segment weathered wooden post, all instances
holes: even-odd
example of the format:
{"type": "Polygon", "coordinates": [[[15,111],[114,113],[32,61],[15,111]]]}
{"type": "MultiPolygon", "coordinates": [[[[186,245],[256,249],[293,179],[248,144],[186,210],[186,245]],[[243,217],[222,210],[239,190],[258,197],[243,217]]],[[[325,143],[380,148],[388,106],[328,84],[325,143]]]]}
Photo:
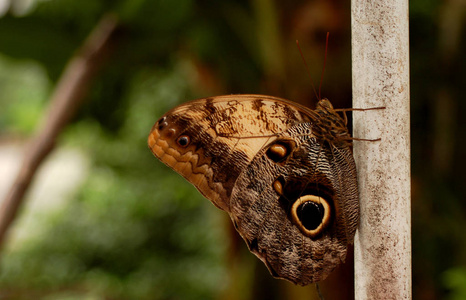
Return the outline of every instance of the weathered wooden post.
{"type": "Polygon", "coordinates": [[[353,113],[354,137],[368,139],[382,138],[380,142],[354,141],[354,153],[357,165],[360,191],[361,217],[360,226],[355,239],[355,299],[411,299],[411,216],[410,193],[410,143],[409,88],[409,47],[408,0],[352,0],[352,54],[353,108],[365,108],[385,106],[385,110],[375,110],[353,113]]]}

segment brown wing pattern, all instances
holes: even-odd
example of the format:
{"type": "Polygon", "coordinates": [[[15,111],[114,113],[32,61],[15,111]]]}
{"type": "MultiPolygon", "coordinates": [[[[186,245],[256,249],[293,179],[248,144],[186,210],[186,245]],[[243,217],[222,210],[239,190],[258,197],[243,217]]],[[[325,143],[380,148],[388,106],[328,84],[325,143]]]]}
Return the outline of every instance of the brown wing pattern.
{"type": "Polygon", "coordinates": [[[196,186],[201,193],[218,207],[229,212],[229,200],[234,183],[241,170],[245,168],[263,145],[294,124],[310,121],[309,115],[301,108],[291,106],[282,99],[267,96],[253,95],[233,95],[195,100],[179,106],[168,112],[154,124],[148,139],[149,146],[154,155],[167,165],[179,173],[196,186]],[[189,145],[180,145],[177,139],[182,136],[186,136],[189,140],[189,145]]]}
{"type": "Polygon", "coordinates": [[[346,259],[347,243],[352,243],[359,219],[359,211],[356,169],[350,147],[350,140],[345,121],[334,111],[330,101],[322,99],[314,111],[284,99],[260,95],[229,95],[195,100],[179,106],[166,113],[153,127],[149,136],[148,143],[153,154],[196,186],[201,193],[218,207],[228,212],[236,228],[247,244],[250,250],[266,264],[273,276],[303,285],[325,279],[336,266],[346,259]]]}
{"type": "Polygon", "coordinates": [[[346,257],[347,244],[352,242],[358,221],[359,211],[354,161],[349,148],[338,148],[331,150],[326,141],[320,140],[313,135],[312,125],[308,123],[295,125],[261,150],[238,178],[233,191],[230,203],[232,221],[252,252],[266,264],[273,276],[291,281],[297,284],[304,285],[325,279],[346,257]],[[305,236],[291,218],[293,202],[306,195],[318,195],[330,203],[332,213],[330,225],[316,237],[305,236]],[[285,161],[277,164],[267,156],[267,149],[281,140],[293,139],[296,143],[285,161]],[[281,182],[282,188],[279,194],[273,187],[276,180],[281,182]],[[349,179],[342,178],[343,172],[349,172],[349,179]]]}

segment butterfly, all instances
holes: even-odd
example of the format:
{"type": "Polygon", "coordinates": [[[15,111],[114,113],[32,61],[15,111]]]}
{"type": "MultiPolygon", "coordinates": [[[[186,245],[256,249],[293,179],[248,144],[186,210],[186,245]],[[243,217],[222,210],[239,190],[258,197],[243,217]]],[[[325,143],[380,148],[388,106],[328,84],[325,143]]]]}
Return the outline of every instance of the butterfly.
{"type": "Polygon", "coordinates": [[[216,206],[229,214],[234,226],[249,248],[267,267],[273,276],[303,285],[323,280],[340,264],[346,260],[348,245],[352,244],[359,220],[358,188],[355,164],[351,149],[351,138],[346,125],[346,116],[340,116],[328,99],[320,99],[314,110],[288,100],[270,96],[241,94],[204,98],[185,103],[170,110],[153,125],[148,138],[148,145],[153,154],[165,164],[183,176],[216,206]]]}

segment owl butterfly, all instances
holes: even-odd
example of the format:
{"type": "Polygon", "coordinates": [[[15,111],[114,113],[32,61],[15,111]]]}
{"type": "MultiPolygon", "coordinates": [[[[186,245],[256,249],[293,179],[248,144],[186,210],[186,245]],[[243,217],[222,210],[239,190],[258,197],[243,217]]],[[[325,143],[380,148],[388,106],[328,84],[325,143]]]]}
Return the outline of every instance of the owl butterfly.
{"type": "Polygon", "coordinates": [[[228,213],[236,229],[247,244],[249,250],[265,263],[272,275],[302,285],[325,279],[340,263],[345,261],[348,244],[352,244],[359,219],[358,190],[355,164],[351,149],[351,139],[346,126],[346,120],[337,113],[327,99],[321,99],[313,110],[287,100],[263,95],[229,95],[195,100],[178,106],[168,112],[154,124],[148,138],[148,145],[155,156],[184,177],[215,205],[228,213]]]}

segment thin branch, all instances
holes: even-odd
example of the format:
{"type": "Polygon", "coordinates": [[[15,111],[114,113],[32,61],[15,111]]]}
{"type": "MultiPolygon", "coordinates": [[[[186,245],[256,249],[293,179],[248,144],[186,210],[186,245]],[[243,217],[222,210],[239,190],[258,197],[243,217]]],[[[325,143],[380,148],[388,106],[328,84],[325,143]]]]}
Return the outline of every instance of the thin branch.
{"type": "Polygon", "coordinates": [[[85,95],[91,82],[100,66],[103,59],[107,56],[111,40],[116,31],[117,25],[116,17],[112,15],[106,15],[101,19],[75,55],[68,63],[52,94],[47,113],[45,115],[39,130],[31,140],[24,157],[20,171],[2,204],[0,208],[0,249],[3,247],[7,231],[14,220],[20,207],[23,202],[25,194],[39,166],[54,147],[57,137],[75,114],[85,95]]]}

